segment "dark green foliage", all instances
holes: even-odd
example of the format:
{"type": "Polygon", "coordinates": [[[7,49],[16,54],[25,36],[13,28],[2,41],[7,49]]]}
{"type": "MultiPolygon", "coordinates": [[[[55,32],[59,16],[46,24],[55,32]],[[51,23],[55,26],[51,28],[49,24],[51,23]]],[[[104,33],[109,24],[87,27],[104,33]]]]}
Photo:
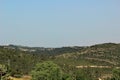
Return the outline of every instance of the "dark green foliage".
{"type": "Polygon", "coordinates": [[[112,76],[111,80],[120,80],[120,69],[114,69],[113,72],[113,78],[112,76]]]}
{"type": "Polygon", "coordinates": [[[73,80],[72,77],[72,75],[65,73],[64,72],[62,79],[63,80],[73,80]]]}
{"type": "Polygon", "coordinates": [[[62,72],[59,66],[50,61],[46,61],[48,62],[39,63],[35,66],[34,71],[33,69],[31,73],[32,79],[33,80],[62,80],[62,72]]]}
{"type": "Polygon", "coordinates": [[[78,69],[80,70],[76,70],[75,73],[76,80],[93,80],[96,79],[92,76],[92,72],[88,69],[78,69]]]}
{"type": "Polygon", "coordinates": [[[1,65],[0,63],[0,80],[7,80],[7,79],[9,75],[9,73],[7,67],[5,65],[1,65]]]}

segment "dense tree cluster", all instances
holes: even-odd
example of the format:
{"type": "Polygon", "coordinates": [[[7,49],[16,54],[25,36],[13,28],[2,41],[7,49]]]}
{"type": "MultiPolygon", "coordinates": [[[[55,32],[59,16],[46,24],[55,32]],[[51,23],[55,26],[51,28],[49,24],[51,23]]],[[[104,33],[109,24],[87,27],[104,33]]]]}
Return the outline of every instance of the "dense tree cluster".
{"type": "Polygon", "coordinates": [[[63,77],[62,73],[63,75],[62,71],[59,66],[50,61],[46,61],[48,62],[39,63],[35,66],[34,71],[33,69],[31,73],[32,75],[32,80],[62,80],[62,75],[63,77]]]}

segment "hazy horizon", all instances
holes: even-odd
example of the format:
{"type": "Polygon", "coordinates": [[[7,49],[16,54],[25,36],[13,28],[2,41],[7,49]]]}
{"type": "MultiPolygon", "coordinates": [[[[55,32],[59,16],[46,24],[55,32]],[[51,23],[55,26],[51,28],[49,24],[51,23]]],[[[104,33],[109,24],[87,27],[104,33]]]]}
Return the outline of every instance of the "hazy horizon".
{"type": "Polygon", "coordinates": [[[1,0],[0,3],[0,45],[12,44],[19,45],[31,46],[44,47],[53,47],[74,46],[86,46],[103,43],[110,43],[108,42],[116,43],[120,43],[120,1],[118,0],[102,0],[98,1],[94,0],[59,0],[61,1],[54,0],[50,1],[50,0],[43,1],[37,0],[1,0]]]}

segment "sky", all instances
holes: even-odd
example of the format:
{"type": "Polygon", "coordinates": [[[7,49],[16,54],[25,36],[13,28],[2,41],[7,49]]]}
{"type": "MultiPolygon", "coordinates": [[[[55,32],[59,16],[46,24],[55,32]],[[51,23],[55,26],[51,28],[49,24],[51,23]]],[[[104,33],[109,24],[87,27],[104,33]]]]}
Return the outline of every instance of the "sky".
{"type": "Polygon", "coordinates": [[[19,45],[31,46],[48,47],[53,47],[72,46],[84,46],[96,44],[103,43],[111,42],[120,43],[120,0],[0,0],[0,45],[12,44],[19,45]]]}

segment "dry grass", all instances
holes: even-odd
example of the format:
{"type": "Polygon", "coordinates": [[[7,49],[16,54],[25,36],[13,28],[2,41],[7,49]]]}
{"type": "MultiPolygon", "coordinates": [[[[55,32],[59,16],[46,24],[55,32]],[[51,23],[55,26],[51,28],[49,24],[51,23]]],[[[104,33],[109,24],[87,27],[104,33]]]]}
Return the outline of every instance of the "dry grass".
{"type": "Polygon", "coordinates": [[[10,77],[10,80],[31,80],[31,76],[24,76],[20,78],[10,77]]]}

